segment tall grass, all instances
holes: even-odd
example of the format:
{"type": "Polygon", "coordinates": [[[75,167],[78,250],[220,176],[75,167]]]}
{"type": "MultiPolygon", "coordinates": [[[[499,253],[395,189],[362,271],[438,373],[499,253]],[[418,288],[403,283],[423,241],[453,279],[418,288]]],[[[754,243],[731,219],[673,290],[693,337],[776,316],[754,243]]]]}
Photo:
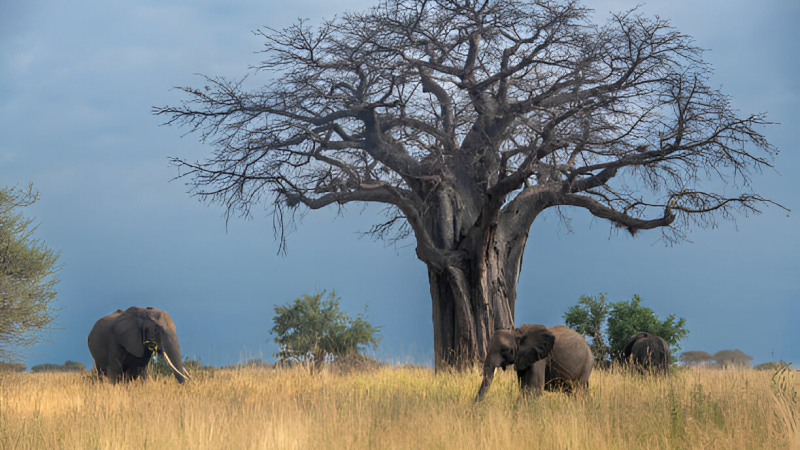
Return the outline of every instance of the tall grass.
{"type": "Polygon", "coordinates": [[[210,373],[196,372],[194,380],[182,385],[167,377],[113,386],[84,375],[63,373],[0,375],[0,449],[350,449],[476,449],[480,448],[593,449],[789,449],[797,447],[797,402],[793,374],[745,371],[687,370],[662,379],[645,378],[620,371],[594,371],[589,391],[573,396],[551,393],[521,401],[513,372],[499,372],[483,404],[472,404],[481,378],[478,372],[434,374],[430,369],[402,367],[344,375],[326,372],[311,376],[301,368],[270,370],[261,369],[219,370],[210,373]]]}

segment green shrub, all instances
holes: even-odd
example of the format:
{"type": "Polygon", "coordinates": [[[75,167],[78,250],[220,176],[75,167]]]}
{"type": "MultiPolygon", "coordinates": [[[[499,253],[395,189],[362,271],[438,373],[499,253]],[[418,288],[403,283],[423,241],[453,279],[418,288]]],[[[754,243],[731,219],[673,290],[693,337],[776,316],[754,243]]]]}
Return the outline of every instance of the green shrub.
{"type": "Polygon", "coordinates": [[[269,332],[276,335],[274,342],[279,345],[279,352],[273,355],[282,361],[293,360],[300,362],[313,361],[316,369],[325,361],[352,354],[357,354],[367,347],[376,348],[381,338],[377,334],[381,328],[371,324],[360,314],[354,319],[339,309],[339,300],[333,291],[324,301],[322,298],[326,291],[309,296],[306,293],[289,305],[275,307],[276,314],[273,318],[274,326],[269,332]]]}

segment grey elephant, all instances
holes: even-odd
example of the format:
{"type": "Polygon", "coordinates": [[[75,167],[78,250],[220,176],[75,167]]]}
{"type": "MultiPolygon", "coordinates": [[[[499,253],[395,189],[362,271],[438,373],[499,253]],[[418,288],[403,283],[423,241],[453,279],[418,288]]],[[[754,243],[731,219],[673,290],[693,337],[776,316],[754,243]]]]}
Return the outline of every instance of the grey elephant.
{"type": "Polygon", "coordinates": [[[491,386],[495,371],[499,367],[505,370],[507,366],[514,365],[523,395],[533,392],[538,395],[542,390],[571,392],[577,387],[583,388],[588,387],[588,380],[594,364],[594,359],[589,346],[581,334],[563,325],[559,325],[548,328],[543,325],[529,325],[525,324],[513,330],[496,330],[490,339],[489,348],[483,366],[483,379],[476,398],[476,402],[481,401],[491,386]]]}
{"type": "Polygon", "coordinates": [[[651,333],[645,332],[639,332],[629,337],[622,352],[622,356],[625,361],[630,362],[636,366],[640,371],[655,374],[668,374],[669,370],[671,353],[668,343],[661,337],[651,333]]]}
{"type": "Polygon", "coordinates": [[[144,308],[133,306],[124,311],[118,310],[98,320],[89,333],[87,341],[90,352],[94,360],[98,376],[107,377],[112,384],[120,381],[147,377],[146,368],[154,352],[165,359],[172,369],[175,377],[181,384],[190,377],[183,365],[177,336],[174,323],[166,311],[150,307],[144,308]]]}

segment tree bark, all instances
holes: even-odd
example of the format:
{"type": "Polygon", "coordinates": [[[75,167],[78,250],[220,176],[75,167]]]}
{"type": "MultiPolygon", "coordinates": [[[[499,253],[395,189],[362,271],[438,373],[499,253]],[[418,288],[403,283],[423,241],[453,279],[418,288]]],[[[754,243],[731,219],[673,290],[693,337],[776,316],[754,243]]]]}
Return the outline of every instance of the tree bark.
{"type": "Polygon", "coordinates": [[[442,271],[428,265],[428,271],[432,303],[432,317],[434,329],[435,368],[453,367],[459,370],[485,359],[490,338],[494,330],[514,328],[514,312],[516,300],[516,291],[524,248],[527,240],[527,230],[505,230],[500,227],[491,227],[475,249],[464,249],[469,269],[451,266],[442,271]]]}

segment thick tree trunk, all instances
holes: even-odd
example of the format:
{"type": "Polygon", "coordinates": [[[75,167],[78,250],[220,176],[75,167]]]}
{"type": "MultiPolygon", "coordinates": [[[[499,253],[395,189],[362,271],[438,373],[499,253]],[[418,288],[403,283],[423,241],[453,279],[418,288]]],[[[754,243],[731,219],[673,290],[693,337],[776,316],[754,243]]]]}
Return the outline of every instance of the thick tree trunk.
{"type": "Polygon", "coordinates": [[[492,333],[497,329],[514,328],[514,309],[516,301],[516,288],[528,231],[508,232],[493,227],[474,251],[466,250],[469,269],[450,267],[443,271],[428,266],[432,303],[432,316],[434,331],[435,362],[437,369],[447,366],[461,369],[484,360],[492,333]]]}

